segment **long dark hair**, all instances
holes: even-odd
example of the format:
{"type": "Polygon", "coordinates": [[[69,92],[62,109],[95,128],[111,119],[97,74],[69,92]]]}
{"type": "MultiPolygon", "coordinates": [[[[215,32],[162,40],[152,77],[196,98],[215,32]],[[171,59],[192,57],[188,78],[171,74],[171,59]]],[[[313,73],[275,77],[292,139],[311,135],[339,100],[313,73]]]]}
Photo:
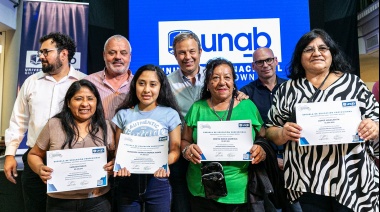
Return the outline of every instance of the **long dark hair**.
{"type": "Polygon", "coordinates": [[[144,71],[153,71],[157,74],[159,81],[161,85],[158,97],[156,101],[160,105],[166,106],[172,108],[178,112],[182,122],[183,118],[180,112],[179,107],[175,98],[172,92],[171,87],[168,80],[166,75],[160,67],[150,64],[140,67],[136,72],[132,80],[130,85],[130,89],[123,103],[119,107],[116,111],[117,112],[122,109],[126,109],[131,108],[141,102],[136,95],[136,84],[138,79],[144,71]]]}
{"type": "Polygon", "coordinates": [[[205,78],[201,93],[201,98],[199,99],[204,100],[210,98],[211,98],[211,94],[209,90],[207,89],[207,85],[210,80],[215,68],[220,65],[224,64],[228,65],[231,69],[234,83],[233,97],[235,96],[237,91],[237,87],[235,82],[237,78],[235,70],[233,64],[228,60],[223,58],[217,57],[219,58],[215,58],[208,60],[208,61],[205,68],[205,78]]]}
{"type": "Polygon", "coordinates": [[[106,147],[107,143],[107,127],[104,115],[103,107],[102,105],[100,96],[98,91],[94,84],[87,80],[83,79],[73,83],[69,88],[65,96],[64,100],[64,104],[61,112],[54,116],[55,118],[59,118],[66,136],[65,140],[61,148],[63,150],[67,144],[71,150],[73,145],[77,142],[79,137],[73,135],[79,135],[79,131],[77,126],[74,120],[74,117],[69,107],[69,102],[73,97],[82,87],[86,87],[93,93],[97,100],[96,109],[94,114],[91,119],[88,129],[90,135],[95,145],[97,145],[97,142],[103,143],[106,147]],[[96,137],[96,133],[100,130],[104,131],[103,132],[103,138],[96,137]]]}
{"type": "Polygon", "coordinates": [[[329,50],[332,56],[332,63],[329,70],[330,72],[337,73],[341,72],[343,73],[348,72],[348,73],[352,72],[352,68],[346,58],[344,53],[337,44],[324,30],[320,29],[313,29],[313,30],[305,34],[301,37],[297,43],[294,51],[292,57],[288,70],[288,77],[294,80],[300,78],[304,78],[306,75],[305,70],[301,63],[301,59],[303,51],[308,44],[317,38],[321,38],[326,45],[330,48],[329,50]]]}

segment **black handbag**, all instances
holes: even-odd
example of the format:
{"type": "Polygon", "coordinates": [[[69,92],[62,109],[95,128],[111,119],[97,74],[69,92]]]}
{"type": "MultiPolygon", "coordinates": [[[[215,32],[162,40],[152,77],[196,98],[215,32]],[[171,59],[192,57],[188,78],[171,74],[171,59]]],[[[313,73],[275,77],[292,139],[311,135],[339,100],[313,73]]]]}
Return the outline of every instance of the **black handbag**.
{"type": "MultiPolygon", "coordinates": [[[[227,189],[223,170],[223,166],[218,162],[209,162],[205,163],[202,163],[201,171],[202,175],[201,178],[205,193],[205,197],[208,199],[213,199],[227,196],[227,189]]],[[[233,96],[230,103],[228,114],[226,120],[226,121],[230,120],[231,115],[233,106],[234,104],[234,96],[233,96]]]]}
{"type": "Polygon", "coordinates": [[[202,177],[201,178],[205,193],[205,197],[208,199],[213,199],[227,196],[227,189],[225,180],[224,176],[223,167],[219,162],[211,162],[209,163],[205,163],[201,168],[202,177]]]}

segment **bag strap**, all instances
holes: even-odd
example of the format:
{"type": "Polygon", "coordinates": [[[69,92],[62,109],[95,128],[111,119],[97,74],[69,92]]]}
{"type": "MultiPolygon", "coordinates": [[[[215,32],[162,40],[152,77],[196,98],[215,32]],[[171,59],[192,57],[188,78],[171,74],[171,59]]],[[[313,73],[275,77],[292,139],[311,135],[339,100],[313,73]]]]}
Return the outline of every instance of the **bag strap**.
{"type": "Polygon", "coordinates": [[[232,111],[234,104],[234,100],[235,96],[234,98],[235,95],[233,95],[231,100],[230,103],[228,114],[226,120],[227,121],[229,121],[232,113],[232,111]]]}
{"type": "MultiPolygon", "coordinates": [[[[229,107],[228,111],[229,109],[227,116],[226,121],[229,121],[231,116],[234,103],[234,101],[235,95],[233,95],[231,100],[230,103],[229,107]]],[[[202,164],[203,166],[207,164],[209,162],[202,162],[202,164]]],[[[228,161],[227,160],[226,165],[229,165],[230,162],[228,161]]]]}
{"type": "Polygon", "coordinates": [[[330,71],[328,74],[317,89],[309,99],[307,103],[311,103],[315,101],[314,100],[315,96],[319,93],[321,88],[324,84],[330,74],[330,71]]]}

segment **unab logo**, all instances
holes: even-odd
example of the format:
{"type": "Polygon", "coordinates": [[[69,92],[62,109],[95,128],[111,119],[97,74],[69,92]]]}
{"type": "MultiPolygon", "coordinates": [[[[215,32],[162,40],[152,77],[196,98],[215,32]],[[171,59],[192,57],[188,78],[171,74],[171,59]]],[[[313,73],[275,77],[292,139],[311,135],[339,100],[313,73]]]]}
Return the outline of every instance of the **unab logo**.
{"type": "Polygon", "coordinates": [[[188,32],[188,33],[192,31],[189,30],[173,30],[168,33],[168,51],[170,54],[174,54],[173,44],[175,36],[176,36],[181,33],[188,32]]]}
{"type": "Polygon", "coordinates": [[[201,64],[205,64],[208,59],[216,57],[224,57],[235,63],[252,63],[252,52],[258,48],[263,47],[268,47],[272,49],[280,62],[282,61],[281,46],[280,18],[270,18],[268,19],[245,19],[223,20],[207,20],[185,21],[167,21],[159,22],[159,65],[177,65],[176,61],[173,55],[173,43],[175,36],[182,32],[193,32],[200,38],[202,50],[201,64]]]}

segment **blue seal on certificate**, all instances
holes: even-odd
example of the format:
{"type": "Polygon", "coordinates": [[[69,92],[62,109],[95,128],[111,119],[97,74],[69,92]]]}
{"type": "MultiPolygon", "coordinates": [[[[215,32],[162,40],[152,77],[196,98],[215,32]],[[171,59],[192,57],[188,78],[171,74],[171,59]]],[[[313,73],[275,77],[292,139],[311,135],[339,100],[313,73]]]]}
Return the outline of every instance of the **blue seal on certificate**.
{"type": "Polygon", "coordinates": [[[100,178],[100,180],[97,180],[97,186],[103,186],[107,185],[107,176],[103,176],[105,177],[100,178]]]}
{"type": "Polygon", "coordinates": [[[201,156],[201,160],[207,160],[203,153],[199,155],[201,156]]]}
{"type": "Polygon", "coordinates": [[[309,145],[309,143],[305,137],[301,137],[300,140],[300,144],[303,145],[309,145]]]}
{"type": "Polygon", "coordinates": [[[55,188],[54,184],[48,184],[47,189],[49,191],[57,191],[56,186],[55,188]]]}

